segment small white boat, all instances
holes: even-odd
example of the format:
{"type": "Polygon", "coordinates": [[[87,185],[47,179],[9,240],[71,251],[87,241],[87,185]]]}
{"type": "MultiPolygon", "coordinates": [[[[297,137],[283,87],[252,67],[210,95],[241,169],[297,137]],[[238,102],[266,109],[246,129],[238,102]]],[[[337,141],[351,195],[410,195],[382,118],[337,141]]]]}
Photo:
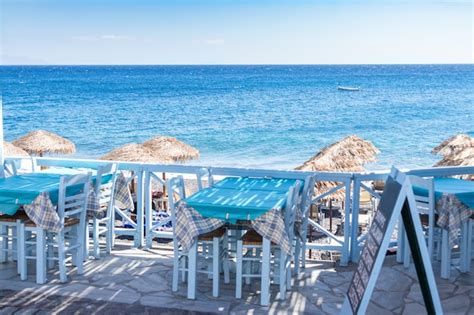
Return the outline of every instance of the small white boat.
{"type": "Polygon", "coordinates": [[[343,91],[360,91],[360,88],[358,87],[352,87],[342,86],[338,86],[337,89],[343,91]]]}

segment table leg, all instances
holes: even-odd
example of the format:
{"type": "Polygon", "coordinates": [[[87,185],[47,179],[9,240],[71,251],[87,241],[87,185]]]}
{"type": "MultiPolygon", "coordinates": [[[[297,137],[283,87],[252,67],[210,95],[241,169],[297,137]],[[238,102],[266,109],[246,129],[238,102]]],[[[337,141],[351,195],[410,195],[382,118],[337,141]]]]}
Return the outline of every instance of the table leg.
{"type": "Polygon", "coordinates": [[[442,242],[441,247],[442,245],[441,256],[441,278],[445,279],[449,279],[450,275],[451,263],[451,248],[449,244],[448,231],[444,229],[442,231],[442,242]]]}
{"type": "MultiPolygon", "coordinates": [[[[270,278],[270,247],[271,243],[267,238],[263,238],[262,259],[261,292],[261,305],[264,306],[270,305],[269,304],[270,278]]],[[[282,278],[280,281],[284,281],[282,278]]]]}
{"type": "Polygon", "coordinates": [[[46,281],[46,255],[45,251],[46,249],[45,232],[42,228],[38,228],[36,232],[36,256],[37,254],[36,261],[36,280],[38,284],[44,284],[46,281]]]}
{"type": "Polygon", "coordinates": [[[188,267],[188,287],[187,298],[190,299],[195,299],[196,297],[196,286],[197,264],[197,241],[195,241],[193,245],[191,247],[188,254],[188,260],[189,258],[188,267]]]}

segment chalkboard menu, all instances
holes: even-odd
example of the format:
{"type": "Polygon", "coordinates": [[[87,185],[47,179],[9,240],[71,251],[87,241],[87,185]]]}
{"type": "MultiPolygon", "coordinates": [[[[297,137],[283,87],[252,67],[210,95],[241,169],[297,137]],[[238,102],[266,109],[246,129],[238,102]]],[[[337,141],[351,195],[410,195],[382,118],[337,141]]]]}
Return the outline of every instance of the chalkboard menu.
{"type": "Polygon", "coordinates": [[[378,209],[374,217],[373,222],[368,232],[365,245],[362,251],[358,267],[354,274],[352,281],[349,287],[348,294],[349,301],[351,305],[352,311],[355,315],[357,313],[363,296],[367,287],[370,275],[372,274],[374,263],[381,248],[382,241],[387,233],[388,222],[393,212],[402,187],[401,185],[390,177],[387,181],[378,209]]]}
{"type": "Polygon", "coordinates": [[[422,228],[410,180],[407,176],[396,169],[391,170],[397,177],[389,176],[372,224],[367,234],[365,244],[362,250],[359,263],[349,287],[346,298],[341,310],[341,314],[364,314],[367,307],[378,276],[381,270],[386,251],[394,228],[401,214],[407,235],[408,241],[422,291],[426,308],[429,314],[443,314],[431,264],[426,246],[422,228]]]}

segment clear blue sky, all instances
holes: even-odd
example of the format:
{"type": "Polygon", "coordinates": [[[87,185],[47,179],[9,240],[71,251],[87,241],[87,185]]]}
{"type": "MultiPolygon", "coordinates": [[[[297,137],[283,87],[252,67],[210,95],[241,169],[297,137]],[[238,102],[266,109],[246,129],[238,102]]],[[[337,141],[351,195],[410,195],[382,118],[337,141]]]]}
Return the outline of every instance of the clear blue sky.
{"type": "Polygon", "coordinates": [[[249,1],[209,1],[94,0],[1,0],[2,64],[320,64],[427,63],[473,63],[473,7],[471,1],[430,1],[426,0],[330,1],[249,1]]]}

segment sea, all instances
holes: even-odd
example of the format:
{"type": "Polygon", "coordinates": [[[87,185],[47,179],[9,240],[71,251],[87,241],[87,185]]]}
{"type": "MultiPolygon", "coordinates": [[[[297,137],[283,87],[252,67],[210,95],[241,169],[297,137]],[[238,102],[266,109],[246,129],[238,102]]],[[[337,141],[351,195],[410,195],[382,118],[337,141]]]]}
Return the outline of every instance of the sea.
{"type": "Polygon", "coordinates": [[[445,139],[458,133],[467,133],[474,136],[474,64],[458,65],[218,65],[146,66],[1,66],[0,71],[5,140],[11,141],[33,130],[42,129],[57,133],[73,141],[78,151],[71,157],[84,158],[97,158],[111,150],[127,143],[139,143],[158,135],[173,136],[199,149],[201,158],[186,164],[281,169],[291,169],[301,164],[326,146],[348,135],[355,134],[374,143],[381,151],[376,162],[365,167],[370,170],[386,169],[392,165],[409,168],[429,167],[441,157],[430,154],[431,149],[445,139]],[[360,91],[352,92],[337,90],[338,86],[360,87],[360,91]]]}

